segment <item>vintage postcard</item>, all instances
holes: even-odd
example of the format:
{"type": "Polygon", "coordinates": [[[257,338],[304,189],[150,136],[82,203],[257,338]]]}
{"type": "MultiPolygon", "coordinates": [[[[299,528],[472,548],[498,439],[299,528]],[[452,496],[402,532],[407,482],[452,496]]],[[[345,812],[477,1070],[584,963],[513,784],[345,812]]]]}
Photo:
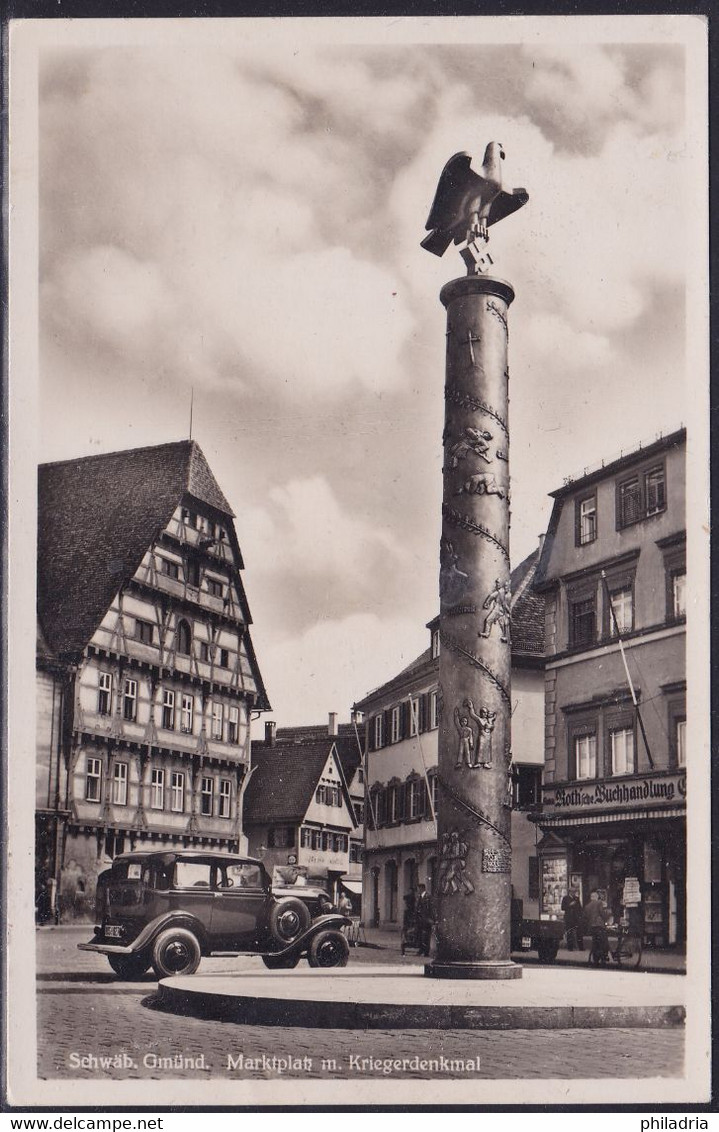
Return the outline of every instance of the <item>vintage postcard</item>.
{"type": "Polygon", "coordinates": [[[162,1106],[691,1104],[710,1099],[707,28],[704,18],[680,17],[17,20],[10,23],[9,665],[7,1030],[8,1100],[13,1106],[162,1106]]]}

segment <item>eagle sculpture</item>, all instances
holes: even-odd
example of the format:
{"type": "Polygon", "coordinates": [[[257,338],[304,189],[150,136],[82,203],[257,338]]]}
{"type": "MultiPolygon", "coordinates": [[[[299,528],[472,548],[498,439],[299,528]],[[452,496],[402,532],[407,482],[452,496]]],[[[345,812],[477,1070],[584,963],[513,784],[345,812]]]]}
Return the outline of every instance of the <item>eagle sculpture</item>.
{"type": "Polygon", "coordinates": [[[438,256],[442,256],[453,239],[457,245],[465,240],[472,242],[478,238],[487,240],[487,228],[514,212],[528,201],[528,192],[523,188],[515,188],[510,192],[502,189],[501,162],[505,157],[502,144],[490,141],[486,148],[480,174],[471,169],[471,154],[464,152],[455,154],[447,163],[442,171],[426,226],[430,232],[421,243],[422,247],[438,256]]]}

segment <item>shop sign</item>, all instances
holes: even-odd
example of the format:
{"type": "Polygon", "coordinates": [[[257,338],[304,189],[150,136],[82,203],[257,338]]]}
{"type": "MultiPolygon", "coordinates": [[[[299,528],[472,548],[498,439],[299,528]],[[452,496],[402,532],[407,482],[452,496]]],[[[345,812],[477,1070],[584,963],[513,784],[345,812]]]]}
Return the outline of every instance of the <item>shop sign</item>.
{"type": "Polygon", "coordinates": [[[639,879],[636,877],[626,877],[623,890],[622,904],[626,907],[638,906],[641,901],[641,892],[639,879]]]}
{"type": "Polygon", "coordinates": [[[548,786],[543,788],[543,804],[545,809],[567,809],[591,811],[602,807],[634,807],[639,804],[649,806],[659,803],[667,803],[686,798],[686,773],[676,773],[669,775],[634,778],[625,781],[605,780],[589,783],[581,782],[564,786],[548,786]]]}

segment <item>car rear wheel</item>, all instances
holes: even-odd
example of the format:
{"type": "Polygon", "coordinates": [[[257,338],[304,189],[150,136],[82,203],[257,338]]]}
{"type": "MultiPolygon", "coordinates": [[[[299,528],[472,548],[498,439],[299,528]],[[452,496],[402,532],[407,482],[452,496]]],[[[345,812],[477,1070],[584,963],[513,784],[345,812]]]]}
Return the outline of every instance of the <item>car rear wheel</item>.
{"type": "Polygon", "coordinates": [[[288,956],[262,955],[264,965],[270,970],[285,969],[293,969],[299,964],[299,955],[295,954],[288,956]]]}
{"type": "Polygon", "coordinates": [[[159,978],[193,974],[199,966],[201,958],[201,948],[197,938],[189,929],[177,928],[170,928],[160,934],[154,944],[153,951],[152,965],[159,978]]]}
{"type": "Polygon", "coordinates": [[[291,943],[305,932],[310,925],[311,919],[309,909],[300,899],[291,897],[277,902],[270,910],[269,919],[269,930],[272,937],[278,944],[285,945],[291,943]]]}
{"type": "Polygon", "coordinates": [[[349,945],[347,939],[341,932],[334,930],[326,930],[318,933],[311,941],[308,956],[308,962],[311,967],[320,968],[343,967],[347,965],[349,954],[349,945]]]}
{"type": "Polygon", "coordinates": [[[150,963],[148,956],[144,954],[122,955],[109,954],[107,957],[112,970],[123,980],[134,980],[140,978],[148,970],[150,963]]]}

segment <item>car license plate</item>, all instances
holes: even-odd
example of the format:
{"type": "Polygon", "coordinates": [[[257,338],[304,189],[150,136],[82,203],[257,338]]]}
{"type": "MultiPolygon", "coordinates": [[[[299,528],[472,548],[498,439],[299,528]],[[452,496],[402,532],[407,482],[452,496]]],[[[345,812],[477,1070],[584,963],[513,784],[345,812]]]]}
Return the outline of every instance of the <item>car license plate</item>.
{"type": "Polygon", "coordinates": [[[105,935],[110,938],[117,938],[121,937],[122,931],[121,925],[106,925],[105,931],[105,935]]]}
{"type": "Polygon", "coordinates": [[[531,937],[522,937],[521,946],[523,950],[531,950],[531,937]]]}

